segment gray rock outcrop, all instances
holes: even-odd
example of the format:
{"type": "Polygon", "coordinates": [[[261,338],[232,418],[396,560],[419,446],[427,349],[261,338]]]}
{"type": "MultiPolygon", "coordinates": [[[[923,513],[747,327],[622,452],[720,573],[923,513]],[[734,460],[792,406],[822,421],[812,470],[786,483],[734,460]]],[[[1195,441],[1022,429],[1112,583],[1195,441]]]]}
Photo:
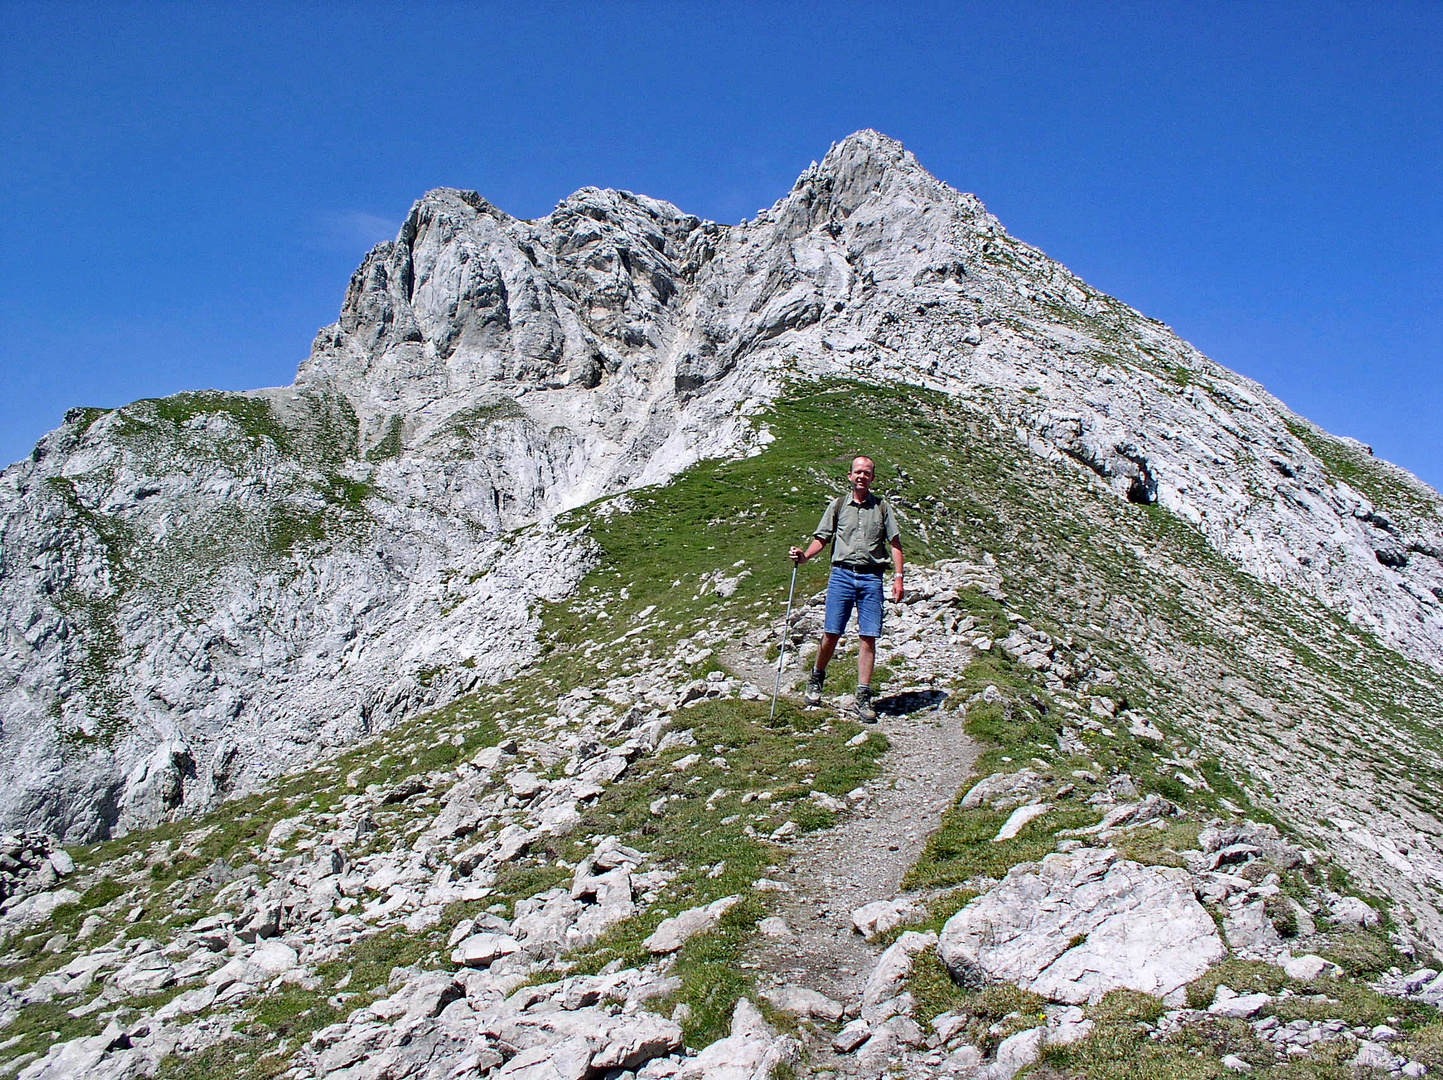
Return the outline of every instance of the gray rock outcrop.
{"type": "Polygon", "coordinates": [[[1008,981],[1058,1002],[1074,1004],[1098,1001],[1109,989],[1128,988],[1168,999],[1226,953],[1211,917],[1194,896],[1187,871],[1145,866],[1117,858],[1115,850],[1085,849],[1048,855],[1039,866],[1016,866],[998,886],[973,901],[947,921],[938,941],[938,955],[958,979],[978,986],[995,979],[1008,981]]]}

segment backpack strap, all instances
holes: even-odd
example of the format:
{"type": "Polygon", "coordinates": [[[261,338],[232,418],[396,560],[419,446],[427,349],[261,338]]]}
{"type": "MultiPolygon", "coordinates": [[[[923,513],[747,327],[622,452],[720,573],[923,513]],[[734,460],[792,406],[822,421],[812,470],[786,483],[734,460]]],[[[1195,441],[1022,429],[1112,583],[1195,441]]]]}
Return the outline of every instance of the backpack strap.
{"type": "MultiPolygon", "coordinates": [[[[840,525],[839,516],[844,501],[849,497],[846,495],[839,495],[829,504],[828,511],[833,518],[834,525],[832,536],[828,543],[829,547],[834,554],[837,531],[840,525]]],[[[829,557],[829,565],[831,560],[829,557]]]]}

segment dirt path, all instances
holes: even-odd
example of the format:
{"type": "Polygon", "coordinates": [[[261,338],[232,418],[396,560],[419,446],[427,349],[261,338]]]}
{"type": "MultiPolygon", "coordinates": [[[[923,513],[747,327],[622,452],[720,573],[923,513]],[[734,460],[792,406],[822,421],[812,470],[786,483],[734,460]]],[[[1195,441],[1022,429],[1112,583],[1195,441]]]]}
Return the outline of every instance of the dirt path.
{"type": "Polygon", "coordinates": [[[858,1000],[863,983],[881,949],[867,944],[851,925],[851,911],[865,903],[897,896],[901,881],[970,772],[977,750],[961,730],[959,714],[934,708],[932,695],[923,690],[879,699],[879,727],[892,744],[882,761],[883,773],[867,785],[868,798],[847,820],[829,831],[807,834],[777,878],[792,890],[779,895],[778,910],[796,937],[792,940],[763,938],[750,962],[771,973],[777,982],[805,986],[845,1004],[858,1000]]]}

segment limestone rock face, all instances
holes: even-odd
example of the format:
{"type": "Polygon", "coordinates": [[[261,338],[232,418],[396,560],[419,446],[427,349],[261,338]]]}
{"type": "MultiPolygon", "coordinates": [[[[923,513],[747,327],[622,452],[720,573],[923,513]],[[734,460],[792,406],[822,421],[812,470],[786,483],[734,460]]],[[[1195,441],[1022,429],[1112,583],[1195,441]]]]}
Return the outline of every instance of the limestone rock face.
{"type": "Polygon", "coordinates": [[[1187,871],[1145,866],[1118,858],[1112,849],[1081,849],[1072,853],[1048,855],[1040,865],[1015,867],[999,885],[963,908],[946,923],[938,942],[938,956],[963,981],[1007,980],[1058,1002],[1073,1004],[1098,1001],[1109,989],[1127,988],[1162,997],[1175,993],[1226,953],[1210,914],[1194,897],[1187,871]]]}
{"type": "Polygon", "coordinates": [[[898,142],[866,130],[839,142],[773,206],[737,226],[706,222],[648,196],[585,187],[540,220],[517,220],[474,193],[440,188],[417,201],[395,241],[376,246],[352,277],[338,321],[320,331],[292,386],[234,394],[196,392],[111,410],[78,409],[0,478],[0,745],[0,825],[86,841],[214,804],[304,760],[519,669],[538,653],[536,602],[564,596],[591,564],[586,538],[551,528],[557,512],[665,478],[704,457],[747,453],[770,436],[752,420],[788,379],[838,377],[899,381],[983,401],[1024,452],[1070,463],[1120,498],[1163,505],[1258,577],[1309,593],[1412,658],[1443,669],[1443,538],[1437,493],[1353,443],[1325,434],[1263,391],[1009,234],[978,200],[932,178],[898,142]]]}

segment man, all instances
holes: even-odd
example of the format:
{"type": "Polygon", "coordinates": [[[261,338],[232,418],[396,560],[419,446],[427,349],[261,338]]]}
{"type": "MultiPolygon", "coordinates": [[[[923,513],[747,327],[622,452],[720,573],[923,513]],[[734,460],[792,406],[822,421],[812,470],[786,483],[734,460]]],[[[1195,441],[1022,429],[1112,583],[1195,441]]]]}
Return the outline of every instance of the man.
{"type": "Polygon", "coordinates": [[[871,678],[876,658],[876,641],[881,632],[883,620],[883,574],[890,558],[894,571],[892,595],[896,602],[903,597],[903,556],[895,514],[887,502],[869,491],[875,478],[875,463],[867,456],[854,457],[849,475],[851,494],[834,499],[825,510],[807,550],[791,546],[788,556],[797,564],[805,563],[832,541],[833,548],[825,611],[824,631],[804,696],[807,705],[820,705],[826,668],[855,606],[858,618],[858,684],[855,702],[859,718],[867,723],[876,723],[877,715],[872,702],[871,678]]]}

